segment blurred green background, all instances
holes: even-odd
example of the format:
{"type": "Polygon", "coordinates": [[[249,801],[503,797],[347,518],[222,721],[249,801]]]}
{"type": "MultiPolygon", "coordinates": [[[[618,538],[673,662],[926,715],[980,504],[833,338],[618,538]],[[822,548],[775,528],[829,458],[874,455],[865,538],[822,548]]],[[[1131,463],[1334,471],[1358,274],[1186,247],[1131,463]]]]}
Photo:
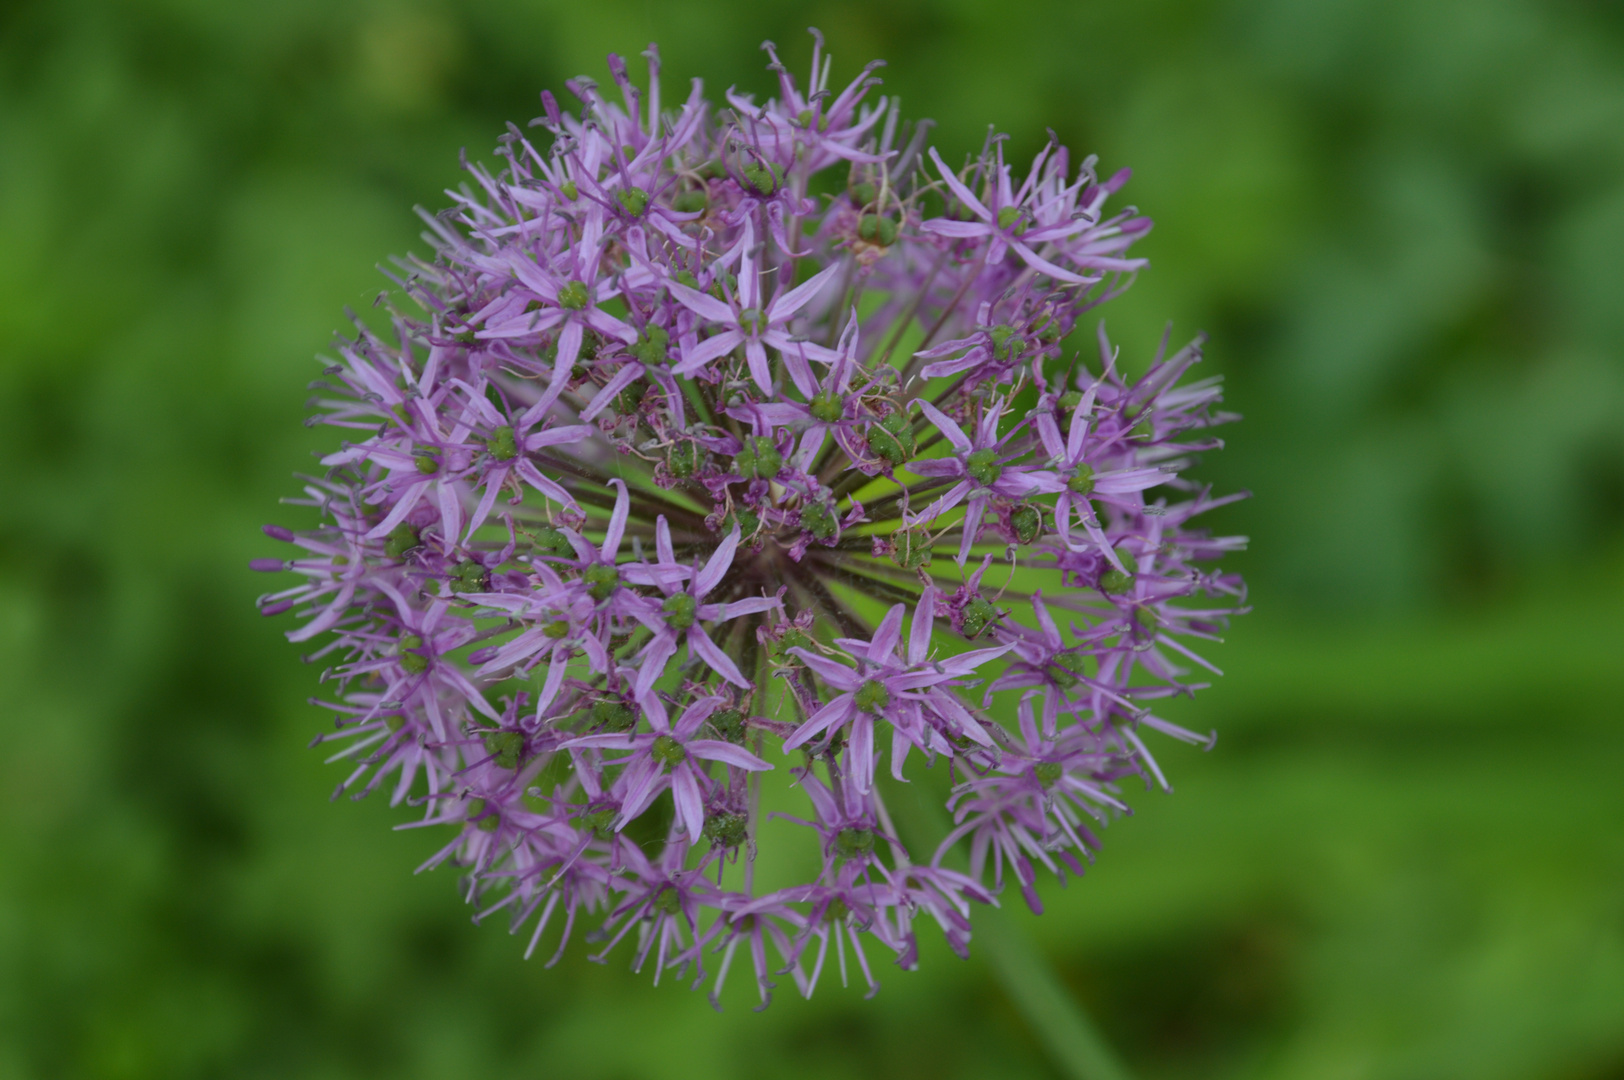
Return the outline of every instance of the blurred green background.
{"type": "Polygon", "coordinates": [[[536,92],[660,40],[671,94],[691,76],[765,93],[764,37],[804,67],[811,23],[827,32],[841,82],[876,55],[907,112],[939,120],[937,145],[956,158],[996,122],[1029,155],[1051,127],[1076,149],[1137,170],[1127,194],[1159,223],[1142,250],[1154,265],[1107,314],[1112,331],[1142,363],[1168,317],[1180,336],[1205,327],[1241,423],[1204,475],[1257,493],[1220,524],[1254,538],[1244,568],[1257,606],[1214,655],[1230,675],[1178,715],[1222,734],[1213,753],[1163,745],[1176,796],[1140,795],[1087,878],[1047,893],[1049,915],[1025,924],[1140,1077],[1624,1078],[1624,15],[1604,0],[1275,0],[776,2],[13,0],[0,6],[0,1073],[4,1077],[1044,1077],[1055,1073],[981,957],[962,964],[934,943],[919,974],[888,971],[875,1002],[828,983],[806,1004],[786,985],[765,1015],[577,958],[547,972],[497,925],[470,927],[449,873],[410,875],[437,837],[392,831],[386,806],[326,802],[337,775],[303,746],[327,718],[305,704],[317,675],[254,609],[248,559],[280,552],[257,532],[328,434],[302,428],[304,387],[346,304],[365,309],[383,283],[373,264],[421,244],[411,209],[459,182],[458,149],[486,158],[504,122],[537,115],[536,92]]]}

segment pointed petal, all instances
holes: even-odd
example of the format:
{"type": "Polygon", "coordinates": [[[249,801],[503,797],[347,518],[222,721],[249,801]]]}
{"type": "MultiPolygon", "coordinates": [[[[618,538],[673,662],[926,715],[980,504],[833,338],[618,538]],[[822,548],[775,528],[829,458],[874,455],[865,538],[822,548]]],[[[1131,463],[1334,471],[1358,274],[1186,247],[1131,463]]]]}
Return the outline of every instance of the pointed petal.
{"type": "Polygon", "coordinates": [[[933,520],[955,508],[971,490],[971,484],[967,481],[960,481],[920,513],[911,517],[909,524],[914,525],[933,520]]]}
{"type": "Polygon", "coordinates": [[[617,494],[615,504],[606,532],[604,541],[600,550],[603,558],[612,563],[616,558],[629,514],[629,494],[626,484],[616,477],[610,481],[611,486],[617,487],[617,494]]]}
{"type": "MultiPolygon", "coordinates": [[[[597,434],[597,428],[584,424],[559,426],[530,434],[523,439],[522,446],[528,452],[556,445],[579,442],[597,434]]],[[[523,425],[523,416],[518,424],[523,425]]]]}
{"type": "Polygon", "coordinates": [[[1051,458],[1058,461],[1068,460],[1066,456],[1067,447],[1062,439],[1058,426],[1051,415],[1045,413],[1038,417],[1036,423],[1040,439],[1051,458]]]}
{"type": "Polygon", "coordinates": [[[978,216],[990,221],[993,215],[963,183],[955,173],[945,165],[935,147],[933,146],[928,149],[928,154],[937,167],[943,179],[958,200],[978,216]]]}
{"type": "Polygon", "coordinates": [[[1058,280],[1073,284],[1086,284],[1090,279],[1067,270],[1039,256],[1026,245],[1018,241],[1010,241],[1009,246],[1018,254],[1021,259],[1034,268],[1040,270],[1058,280]]]}
{"type": "Polygon", "coordinates": [[[1088,415],[1092,408],[1094,392],[1092,386],[1085,394],[1074,411],[1066,448],[1068,462],[1075,462],[1082,456],[1088,429],[1088,415]]]}
{"type": "Polygon", "coordinates": [[[905,610],[904,605],[899,603],[891,607],[874,632],[866,654],[872,663],[883,663],[894,659],[896,647],[899,641],[905,610]]]}
{"type": "Polygon", "coordinates": [[[716,740],[692,740],[685,744],[686,748],[693,756],[709,760],[717,760],[731,766],[749,771],[769,771],[773,769],[772,765],[741,747],[724,741],[716,740]]]}
{"type": "Polygon", "coordinates": [[[956,561],[961,568],[968,560],[971,549],[978,538],[988,499],[985,495],[977,494],[970,499],[962,523],[961,545],[956,561]]]}
{"type": "Polygon", "coordinates": [[[913,624],[910,629],[908,660],[909,664],[920,664],[927,658],[934,625],[934,616],[935,602],[938,591],[933,585],[925,588],[916,606],[913,624]]]}
{"type": "Polygon", "coordinates": [[[656,532],[656,550],[660,563],[675,563],[674,549],[667,518],[662,514],[657,517],[656,532]]]}
{"type": "Polygon", "coordinates": [[[819,735],[828,728],[841,724],[854,710],[853,697],[850,693],[837,696],[800,726],[783,744],[783,749],[787,751],[795,749],[819,735]]]}
{"type": "Polygon", "coordinates": [[[551,381],[551,385],[560,385],[566,380],[578,357],[583,337],[582,326],[578,320],[572,319],[564,324],[557,343],[557,353],[551,381]]]}
{"type": "Polygon", "coordinates": [[[570,650],[555,647],[550,660],[547,676],[536,703],[537,716],[541,715],[551,704],[562,687],[570,658],[570,650]]]}
{"type": "MultiPolygon", "coordinates": [[[[628,345],[634,344],[638,336],[636,330],[626,323],[599,308],[593,307],[584,314],[585,320],[590,327],[607,337],[615,338],[628,345]]],[[[600,295],[599,300],[605,299],[600,295]]]]}
{"type": "Polygon", "coordinates": [[[591,420],[610,404],[618,394],[644,374],[644,366],[636,361],[624,365],[595,395],[579,416],[584,420],[591,420]]]}
{"type": "Polygon", "coordinates": [[[516,470],[520,477],[547,498],[562,505],[573,508],[577,507],[575,500],[568,492],[543,474],[528,459],[520,462],[516,470]]]}
{"type": "Polygon", "coordinates": [[[728,621],[741,615],[757,613],[782,607],[782,601],[776,597],[757,597],[735,601],[722,605],[705,605],[699,610],[703,613],[699,616],[706,621],[728,621]]]}
{"type": "Polygon", "coordinates": [[[693,626],[687,632],[687,639],[690,649],[701,658],[714,670],[732,684],[742,689],[752,689],[753,685],[739,670],[734,661],[714,643],[699,626],[693,626]]]}
{"type": "Polygon", "coordinates": [[[920,227],[922,231],[957,238],[967,238],[985,236],[992,232],[992,227],[982,222],[963,222],[940,218],[933,218],[923,222],[920,227]]]}
{"type": "Polygon", "coordinates": [[[1103,473],[1096,479],[1095,490],[1101,494],[1128,494],[1157,486],[1169,479],[1169,475],[1160,468],[1132,468],[1103,473]]]}
{"type": "Polygon", "coordinates": [[[915,399],[926,416],[961,454],[969,454],[974,448],[972,443],[959,425],[929,402],[923,399],[915,399]]]}
{"type": "Polygon", "coordinates": [[[500,493],[501,486],[511,471],[507,468],[497,468],[485,476],[485,489],[480,500],[471,516],[463,542],[467,543],[472,539],[473,535],[484,522],[500,493]]]}
{"type": "Polygon", "coordinates": [[[638,677],[633,688],[633,697],[640,702],[652,699],[652,690],[654,685],[664,673],[667,663],[677,650],[676,633],[667,629],[651,639],[640,654],[638,677]]]}
{"type": "Polygon", "coordinates": [[[718,357],[731,351],[744,341],[744,335],[739,331],[730,329],[701,341],[693,350],[685,350],[682,359],[671,369],[676,375],[689,374],[700,369],[718,357]]]}
{"type": "Polygon", "coordinates": [[[965,472],[963,463],[958,458],[932,458],[910,462],[906,468],[915,475],[926,478],[961,477],[965,472]]]}
{"type": "Polygon", "coordinates": [[[767,312],[768,322],[773,323],[783,322],[814,298],[827,282],[843,269],[843,264],[837,262],[775,300],[767,312]]]}
{"type": "Polygon", "coordinates": [[[668,278],[664,285],[674,298],[697,314],[711,322],[731,326],[736,325],[734,312],[728,305],[707,294],[695,290],[668,278]]]}
{"type": "MultiPolygon", "coordinates": [[[[430,481],[423,481],[408,487],[400,498],[381,522],[366,534],[366,539],[375,539],[385,536],[403,521],[434,482],[430,481]]],[[[446,535],[457,535],[453,532],[446,535]]]]}
{"type": "Polygon", "coordinates": [[[730,567],[741,538],[740,528],[736,523],[734,528],[715,550],[703,569],[695,579],[694,594],[696,598],[703,599],[719,583],[730,567]]]}
{"type": "Polygon", "coordinates": [[[817,393],[818,384],[806,357],[807,351],[803,343],[788,342],[780,344],[772,339],[778,335],[769,335],[768,339],[779,351],[792,381],[798,392],[809,399],[817,393]]]}
{"type": "Polygon", "coordinates": [[[774,393],[771,367],[765,349],[760,340],[753,338],[746,340],[745,349],[748,367],[754,380],[763,393],[770,396],[774,393]]]}
{"type": "Polygon", "coordinates": [[[1036,590],[1033,597],[1033,609],[1041,627],[1047,644],[1051,647],[1057,648],[1064,642],[1054,620],[1042,598],[1041,590],[1036,590]]]}
{"type": "Polygon", "coordinates": [[[872,790],[875,764],[874,753],[874,717],[866,711],[859,711],[853,720],[849,738],[850,767],[860,791],[865,793],[872,790]]]}
{"type": "Polygon", "coordinates": [[[800,647],[794,647],[789,650],[816,673],[820,678],[831,686],[841,690],[854,690],[861,684],[861,680],[853,669],[821,655],[800,647]]]}
{"type": "Polygon", "coordinates": [[[897,781],[907,783],[906,779],[903,774],[903,766],[912,746],[910,739],[900,725],[894,725],[893,730],[892,760],[891,771],[893,776],[897,781]]]}
{"type": "Polygon", "coordinates": [[[692,766],[684,761],[672,771],[672,791],[677,820],[688,833],[692,842],[697,843],[701,837],[704,821],[703,800],[692,766]]]}

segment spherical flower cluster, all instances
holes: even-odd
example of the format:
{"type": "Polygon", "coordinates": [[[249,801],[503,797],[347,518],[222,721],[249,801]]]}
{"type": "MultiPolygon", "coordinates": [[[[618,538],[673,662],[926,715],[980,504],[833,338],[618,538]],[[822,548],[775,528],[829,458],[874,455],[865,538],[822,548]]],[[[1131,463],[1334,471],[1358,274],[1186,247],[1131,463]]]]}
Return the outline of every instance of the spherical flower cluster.
{"type": "Polygon", "coordinates": [[[1150,221],[1107,205],[1128,174],[1102,179],[1052,141],[1020,176],[996,139],[955,169],[873,89],[872,68],[835,93],[820,42],[805,89],[771,56],[781,91],[764,105],[731,91],[715,110],[694,90],[677,111],[663,109],[653,49],[646,97],[611,56],[619,106],[579,79],[580,118],[543,93],[545,149],[511,128],[498,174],[470,165],[474,184],[428,222],[434,258],[403,261],[389,331],[358,327],[320,383],[314,419],[348,435],[296,501],[320,513],[312,531],[265,530],[301,550],[255,568],[296,573],[299,584],[261,599],[266,615],[294,610],[334,686],[336,759],[353,764],[338,790],[359,797],[383,788],[453,834],[428,864],[460,864],[479,918],[499,911],[555,960],[581,931],[602,958],[628,941],[634,964],[720,987],[736,959],[746,959],[763,1004],[780,976],[811,994],[833,945],[843,979],[850,959],[872,988],[874,947],[913,967],[917,919],[927,914],[962,955],[974,904],[992,904],[1010,879],[1037,908],[1036,870],[1081,874],[1131,775],[1163,785],[1144,733],[1204,742],[1152,712],[1156,699],[1191,691],[1192,642],[1213,638],[1244,601],[1241,583],[1210,565],[1241,542],[1191,528],[1191,519],[1224,501],[1181,476],[1221,415],[1217,380],[1178,384],[1200,355],[1199,341],[1127,378],[1100,325],[1097,362],[1063,349],[1085,314],[1121,291],[1144,262],[1127,254],[1150,221]],[[905,783],[946,800],[939,846],[902,834],[886,805],[905,783]],[[800,881],[757,883],[757,854],[799,836],[800,881]]]}

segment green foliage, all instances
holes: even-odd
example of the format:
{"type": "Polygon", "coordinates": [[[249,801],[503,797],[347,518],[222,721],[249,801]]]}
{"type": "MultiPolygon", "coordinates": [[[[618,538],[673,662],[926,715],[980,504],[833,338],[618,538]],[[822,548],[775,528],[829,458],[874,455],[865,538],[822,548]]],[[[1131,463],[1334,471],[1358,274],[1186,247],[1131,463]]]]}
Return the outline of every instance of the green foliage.
{"type": "MultiPolygon", "coordinates": [[[[1209,651],[1228,677],[1167,715],[1222,736],[1213,752],[1152,741],[1180,785],[1169,800],[1123,785],[1136,816],[1104,831],[1100,863],[1067,890],[1041,887],[1048,914],[1028,929],[1139,1077],[1602,1077],[1624,1069],[1620,816],[1624,479],[1624,24],[1606,4],[1442,0],[1427,4],[1198,0],[1119,5],[1023,0],[997,5],[714,3],[206,4],[21,0],[0,18],[0,441],[10,465],[0,506],[0,974],[0,1073],[25,1077],[389,1076],[1043,1077],[1053,1072],[974,947],[966,965],[928,937],[918,975],[877,962],[885,992],[867,1004],[826,972],[815,1002],[802,1003],[785,977],[771,1011],[753,1015],[749,974],[735,970],[719,1018],[703,997],[570,956],[548,971],[493,919],[470,927],[450,870],[410,874],[448,838],[444,830],[389,831],[409,810],[325,800],[339,774],[302,746],[331,719],[305,702],[326,690],[251,603],[269,584],[246,561],[295,553],[256,531],[265,520],[308,524],[277,502],[336,436],[299,427],[305,395],[346,305],[385,329],[377,262],[421,245],[411,206],[444,207],[460,148],[485,161],[506,123],[537,115],[536,94],[660,41],[671,102],[691,75],[765,96],[774,89],[755,46],[769,36],[804,70],[809,21],[828,33],[839,85],[875,54],[907,114],[936,118],[935,141],[955,164],[998,123],[1011,161],[1028,162],[1052,126],[1073,152],[1136,171],[1123,196],[1158,221],[1143,249],[1154,265],[1104,312],[1126,368],[1143,369],[1169,316],[1177,338],[1211,332],[1203,374],[1224,374],[1243,423],[1200,475],[1257,494],[1214,524],[1255,539],[1243,562],[1258,610],[1209,651]]],[[[895,465],[912,456],[911,431],[868,425],[870,447],[895,465]]],[[[882,244],[893,220],[866,179],[852,190],[882,244]]],[[[624,705],[603,703],[591,730],[622,730],[624,705]]],[[[1067,345],[1097,369],[1092,320],[1067,345]]],[[[491,752],[522,768],[523,742],[503,736],[491,752]]],[[[780,178],[749,164],[738,179],[766,191],[780,178]]],[[[669,468],[691,475],[698,451],[674,446],[669,468]]],[[[422,539],[392,533],[389,554],[405,559],[422,539]]],[[[590,298],[567,283],[559,303],[580,311],[590,298]]],[[[741,843],[725,824],[706,825],[711,843],[741,843]]],[[[660,363],[670,343],[647,341],[637,355],[660,363]]]]}

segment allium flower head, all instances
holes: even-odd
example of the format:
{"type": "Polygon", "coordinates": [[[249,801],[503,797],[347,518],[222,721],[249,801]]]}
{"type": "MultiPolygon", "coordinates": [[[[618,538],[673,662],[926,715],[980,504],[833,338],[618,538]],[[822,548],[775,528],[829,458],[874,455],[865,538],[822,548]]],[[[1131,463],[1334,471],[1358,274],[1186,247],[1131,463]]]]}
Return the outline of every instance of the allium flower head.
{"type": "Polygon", "coordinates": [[[338,790],[358,798],[381,788],[451,835],[430,864],[457,863],[479,918],[500,911],[556,960],[586,919],[600,958],[629,941],[634,963],[720,985],[734,963],[749,961],[762,1003],[783,975],[810,994],[830,958],[874,987],[873,949],[913,967],[916,918],[928,914],[961,954],[971,944],[974,905],[994,903],[1011,879],[1036,909],[1036,870],[1081,874],[1130,777],[1165,786],[1144,733],[1205,741],[1154,714],[1157,700],[1191,690],[1197,651],[1244,602],[1241,583],[1212,564],[1242,541],[1206,535],[1191,520],[1224,501],[1183,476],[1221,415],[1217,380],[1179,384],[1201,355],[1199,340],[1128,378],[1100,323],[1084,358],[1066,350],[1085,315],[1126,287],[1144,262],[1129,252],[1150,221],[1111,202],[1128,173],[1104,179],[1052,141],[1022,174],[997,138],[955,167],[874,90],[872,71],[833,91],[819,40],[809,85],[798,84],[767,45],[781,88],[765,104],[732,92],[715,108],[694,88],[675,110],[664,107],[654,49],[646,93],[610,58],[619,104],[583,78],[570,84],[579,116],[544,95],[538,142],[512,128],[499,144],[500,170],[468,166],[473,183],[427,221],[433,258],[402,261],[387,333],[359,324],[318,386],[317,419],[346,435],[298,499],[321,517],[311,531],[265,530],[299,552],[254,567],[295,573],[300,583],[260,600],[266,614],[297,612],[293,641],[323,640],[339,760],[352,763],[338,790]],[[902,783],[939,793],[945,834],[936,847],[898,829],[885,801],[902,783]],[[799,835],[802,880],[757,881],[757,853],[799,835]]]}

